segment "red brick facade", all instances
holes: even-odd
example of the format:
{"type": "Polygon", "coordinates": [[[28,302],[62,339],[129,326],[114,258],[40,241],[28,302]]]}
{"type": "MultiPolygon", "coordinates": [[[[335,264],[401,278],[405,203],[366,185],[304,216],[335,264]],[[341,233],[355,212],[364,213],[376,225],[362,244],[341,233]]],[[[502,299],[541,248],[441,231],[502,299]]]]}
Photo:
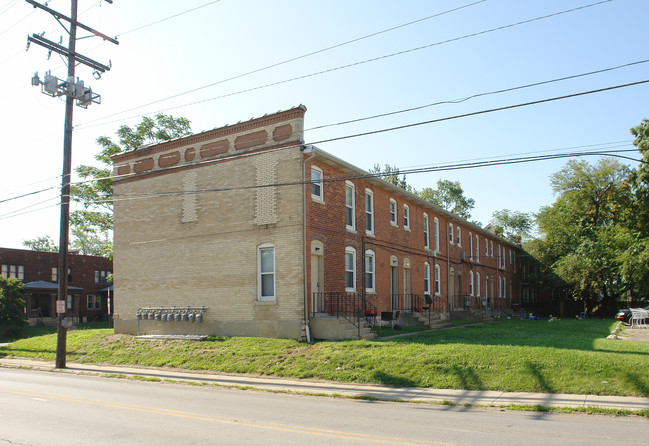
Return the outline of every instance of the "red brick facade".
{"type": "MultiPolygon", "coordinates": [[[[52,322],[56,317],[55,302],[57,298],[58,253],[4,248],[0,248],[0,271],[3,277],[16,277],[22,280],[26,287],[24,291],[27,315],[33,324],[38,318],[45,323],[52,322]]],[[[68,284],[70,298],[66,304],[66,316],[81,321],[92,321],[106,319],[108,312],[108,293],[100,291],[111,285],[104,279],[106,275],[112,273],[112,261],[102,257],[69,254],[68,261],[68,266],[70,270],[68,284]]]]}
{"type": "MultiPolygon", "coordinates": [[[[355,281],[353,292],[365,292],[374,301],[378,311],[401,310],[422,306],[425,289],[425,264],[430,268],[429,293],[448,303],[451,310],[464,308],[470,302],[507,313],[520,302],[520,276],[517,265],[520,254],[520,248],[471,223],[463,220],[385,181],[367,176],[364,172],[313,147],[305,153],[307,179],[313,168],[322,173],[321,189],[315,189],[322,198],[312,196],[312,184],[306,185],[306,230],[307,250],[315,243],[323,248],[321,253],[311,251],[312,256],[321,255],[323,284],[314,291],[314,280],[307,280],[308,294],[352,291],[345,284],[345,251],[351,247],[355,252],[355,281]],[[354,231],[346,226],[346,185],[354,185],[354,231]],[[365,285],[365,253],[374,255],[374,287],[365,285]],[[373,205],[373,227],[371,233],[366,230],[366,193],[370,194],[373,205]],[[425,247],[424,214],[428,216],[428,248],[425,247]],[[435,220],[439,223],[439,249],[435,250],[435,220]],[[436,293],[436,270],[439,271],[439,292],[436,293]],[[450,240],[449,225],[453,225],[453,241],[450,240]],[[404,217],[405,208],[408,213],[407,226],[404,217]]],[[[317,273],[312,271],[314,262],[307,259],[307,275],[311,278],[317,273]]],[[[310,311],[318,310],[310,300],[310,311]]]]}

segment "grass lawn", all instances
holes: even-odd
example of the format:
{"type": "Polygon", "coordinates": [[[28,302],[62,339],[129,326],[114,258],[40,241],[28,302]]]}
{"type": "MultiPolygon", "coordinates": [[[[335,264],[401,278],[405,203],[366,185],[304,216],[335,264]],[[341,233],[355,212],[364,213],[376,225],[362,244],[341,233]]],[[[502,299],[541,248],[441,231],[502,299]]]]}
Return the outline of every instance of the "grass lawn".
{"type": "MultiPolygon", "coordinates": [[[[303,344],[290,340],[258,338],[212,337],[203,342],[173,341],[136,341],[132,336],[116,335],[109,329],[75,330],[68,333],[68,361],[92,363],[129,364],[160,367],[179,367],[188,369],[301,378],[314,378],[345,382],[373,383],[403,386],[462,389],[640,396],[649,397],[649,343],[605,339],[617,323],[609,320],[567,320],[547,321],[498,320],[488,323],[427,332],[386,340],[332,341],[303,344]]],[[[0,350],[0,355],[55,359],[56,335],[45,335],[17,341],[0,350]]]]}

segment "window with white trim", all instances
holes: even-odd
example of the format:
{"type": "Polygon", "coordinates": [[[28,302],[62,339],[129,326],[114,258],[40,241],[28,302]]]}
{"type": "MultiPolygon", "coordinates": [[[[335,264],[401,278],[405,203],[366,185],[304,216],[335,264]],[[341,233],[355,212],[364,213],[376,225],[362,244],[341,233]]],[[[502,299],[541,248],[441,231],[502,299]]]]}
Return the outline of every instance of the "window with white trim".
{"type": "Polygon", "coordinates": [[[473,235],[470,231],[469,233],[469,256],[470,260],[472,260],[474,259],[473,250],[474,249],[473,244],[473,235]]]}
{"type": "Polygon", "coordinates": [[[431,294],[430,287],[430,265],[427,261],[424,264],[424,294],[428,294],[429,295],[431,294]]]}
{"type": "Polygon", "coordinates": [[[58,280],[58,268],[56,267],[52,267],[51,270],[51,281],[53,282],[57,282],[58,280]]]}
{"type": "Polygon", "coordinates": [[[371,250],[367,250],[365,254],[365,286],[367,292],[375,292],[375,253],[371,250]]]}
{"type": "Polygon", "coordinates": [[[506,297],[507,295],[506,291],[507,287],[506,288],[507,281],[503,276],[502,280],[503,284],[503,297],[506,297]]]}
{"type": "Polygon", "coordinates": [[[423,215],[423,221],[424,241],[424,245],[425,249],[430,247],[429,240],[429,221],[428,216],[425,212],[423,215]]]}
{"type": "Polygon", "coordinates": [[[462,246],[461,243],[461,229],[458,225],[456,229],[457,239],[457,246],[462,246]]]}
{"type": "Polygon", "coordinates": [[[474,296],[474,275],[473,271],[470,271],[469,278],[470,278],[469,283],[469,294],[470,296],[474,296]]]}
{"type": "Polygon", "coordinates": [[[409,220],[409,206],[406,204],[404,204],[403,209],[403,221],[404,229],[408,230],[410,229],[409,220]]]}
{"type": "Polygon", "coordinates": [[[106,283],[107,281],[107,277],[110,276],[111,272],[110,271],[106,271],[96,270],[95,273],[95,283],[99,284],[102,283],[106,283]]]}
{"type": "Polygon", "coordinates": [[[365,206],[366,228],[366,234],[374,234],[374,215],[373,196],[373,192],[369,189],[365,189],[365,206]]]}
{"type": "Polygon", "coordinates": [[[493,257],[494,257],[493,242],[494,241],[490,241],[490,256],[493,257]]]}
{"type": "Polygon", "coordinates": [[[275,247],[271,244],[263,244],[258,247],[258,300],[275,300],[275,247]]]}
{"type": "Polygon", "coordinates": [[[502,279],[500,276],[498,279],[498,297],[500,298],[504,297],[502,295],[502,279]]]}
{"type": "Polygon", "coordinates": [[[476,296],[480,297],[481,295],[481,276],[480,272],[476,272],[476,296]]]}
{"type": "Polygon", "coordinates": [[[349,181],[346,181],[345,195],[346,209],[346,225],[347,229],[351,230],[355,230],[355,188],[354,184],[349,181]]]}
{"type": "Polygon", "coordinates": [[[440,249],[440,232],[439,227],[440,229],[439,223],[439,219],[436,217],[434,217],[434,247],[435,251],[439,251],[440,249]]]}
{"type": "Polygon", "coordinates": [[[487,256],[489,256],[489,242],[485,236],[485,241],[484,239],[485,245],[485,251],[484,255],[487,256]]]}
{"type": "Polygon", "coordinates": [[[479,239],[479,235],[476,234],[475,238],[476,250],[476,262],[480,263],[480,250],[479,239]]]}
{"type": "Polygon", "coordinates": [[[435,264],[435,294],[440,296],[441,292],[441,270],[439,264],[435,264]]]}
{"type": "Polygon", "coordinates": [[[311,167],[311,194],[312,198],[319,201],[323,201],[323,174],[322,170],[316,167],[311,167]]]}
{"type": "Polygon", "coordinates": [[[397,204],[396,200],[392,199],[390,199],[389,212],[390,223],[394,226],[398,226],[397,219],[397,204]]]}
{"type": "Polygon", "coordinates": [[[345,285],[346,291],[351,292],[356,292],[356,250],[351,247],[345,247],[345,285]]]}
{"type": "Polygon", "coordinates": [[[454,236],[454,227],[452,223],[449,223],[449,243],[453,245],[455,241],[454,236]]]}

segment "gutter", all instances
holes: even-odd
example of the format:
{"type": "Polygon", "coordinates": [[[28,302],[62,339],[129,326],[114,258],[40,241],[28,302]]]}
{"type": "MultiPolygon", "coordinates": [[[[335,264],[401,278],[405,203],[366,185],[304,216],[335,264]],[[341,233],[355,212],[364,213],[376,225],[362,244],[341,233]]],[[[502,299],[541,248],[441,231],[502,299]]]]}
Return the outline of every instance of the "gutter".
{"type": "Polygon", "coordinates": [[[310,322],[308,308],[308,285],[307,268],[309,256],[307,252],[306,237],[307,225],[306,202],[307,198],[306,187],[306,166],[308,161],[315,157],[315,147],[311,145],[303,145],[300,149],[303,154],[311,154],[305,160],[303,156],[303,183],[302,187],[303,199],[303,246],[304,256],[303,269],[304,291],[304,302],[305,330],[307,343],[311,343],[310,334],[310,322]]]}

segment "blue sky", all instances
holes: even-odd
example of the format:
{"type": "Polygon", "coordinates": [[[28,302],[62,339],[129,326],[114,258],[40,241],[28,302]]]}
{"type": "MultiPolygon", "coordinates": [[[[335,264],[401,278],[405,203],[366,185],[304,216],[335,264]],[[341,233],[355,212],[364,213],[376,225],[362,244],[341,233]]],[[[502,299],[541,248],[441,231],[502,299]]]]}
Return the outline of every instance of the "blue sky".
{"type": "MultiPolygon", "coordinates": [[[[164,2],[149,0],[104,2],[79,0],[79,21],[121,41],[118,46],[93,38],[79,40],[77,51],[113,68],[96,81],[87,67],[79,66],[76,74],[101,95],[101,104],[75,110],[72,164],[93,163],[97,136],[112,136],[121,124],[136,125],[144,114],[164,113],[190,118],[194,133],[304,104],[306,108],[306,141],[312,142],[562,96],[649,79],[649,62],[592,75],[446,104],[346,125],[312,128],[620,66],[647,59],[644,17],[649,13],[649,2],[642,0],[616,0],[599,3],[587,0],[535,1],[493,0],[387,1],[240,0],[164,2]],[[240,75],[315,52],[319,53],[248,75],[240,75]]],[[[403,169],[476,160],[610,148],[632,150],[630,129],[649,116],[647,109],[648,83],[594,94],[325,143],[317,146],[363,169],[386,163],[403,169]]],[[[52,17],[21,0],[1,0],[0,5],[0,60],[3,143],[0,167],[0,246],[20,248],[24,240],[47,234],[58,240],[58,188],[62,164],[64,100],[47,97],[29,83],[36,70],[42,78],[47,69],[62,79],[67,71],[61,59],[35,44],[25,53],[26,35],[46,31],[45,37],[57,42],[64,31],[52,17]],[[13,200],[1,201],[49,187],[48,191],[13,200]]],[[[532,163],[411,175],[406,180],[416,188],[435,186],[438,179],[458,180],[476,204],[471,218],[486,224],[497,209],[535,212],[554,201],[548,177],[562,167],[567,159],[532,163]]],[[[51,0],[48,6],[69,15],[69,0],[51,0]]],[[[596,163],[597,156],[583,158],[596,163]]]]}

